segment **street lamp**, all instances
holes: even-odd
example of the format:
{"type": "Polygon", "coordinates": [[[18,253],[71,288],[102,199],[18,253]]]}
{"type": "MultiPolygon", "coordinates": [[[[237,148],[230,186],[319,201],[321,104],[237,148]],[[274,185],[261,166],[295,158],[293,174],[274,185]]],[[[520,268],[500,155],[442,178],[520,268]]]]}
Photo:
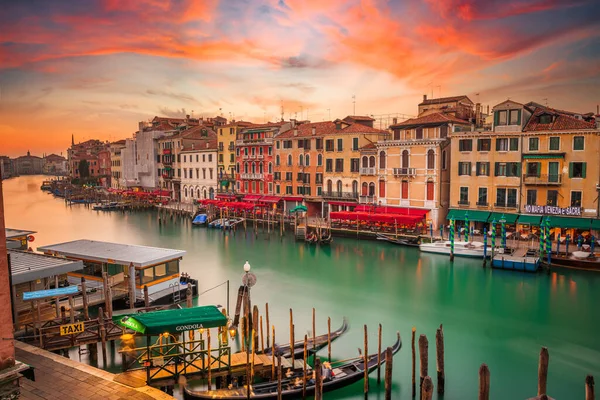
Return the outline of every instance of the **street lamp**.
{"type": "Polygon", "coordinates": [[[244,270],[247,274],[251,269],[251,267],[248,261],[246,261],[243,267],[244,270]]]}

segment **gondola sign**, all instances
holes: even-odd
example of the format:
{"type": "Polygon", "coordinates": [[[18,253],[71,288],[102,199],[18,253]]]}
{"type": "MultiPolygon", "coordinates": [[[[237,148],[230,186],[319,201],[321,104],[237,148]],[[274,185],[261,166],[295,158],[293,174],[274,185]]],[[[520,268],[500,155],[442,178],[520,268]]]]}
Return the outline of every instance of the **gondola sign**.
{"type": "Polygon", "coordinates": [[[60,332],[61,336],[74,334],[83,333],[85,329],[84,322],[78,322],[80,323],[69,324],[60,326],[60,332]]]}

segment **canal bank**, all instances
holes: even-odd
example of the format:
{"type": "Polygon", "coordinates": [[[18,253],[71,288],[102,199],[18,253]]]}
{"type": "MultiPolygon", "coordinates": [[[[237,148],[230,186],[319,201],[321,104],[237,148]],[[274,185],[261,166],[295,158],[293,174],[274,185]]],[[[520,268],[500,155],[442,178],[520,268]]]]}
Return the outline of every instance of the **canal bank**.
{"type": "MultiPolygon", "coordinates": [[[[471,399],[477,396],[479,366],[483,361],[490,367],[492,379],[491,394],[493,399],[528,398],[535,395],[539,347],[549,347],[551,358],[548,381],[549,393],[553,398],[582,398],[586,374],[600,376],[600,345],[595,338],[600,325],[600,311],[597,307],[599,276],[579,271],[554,272],[550,275],[525,275],[508,271],[482,269],[480,260],[457,259],[452,266],[445,256],[421,254],[417,250],[379,242],[337,238],[330,247],[310,247],[295,241],[290,232],[281,240],[277,235],[230,233],[193,227],[187,219],[174,219],[173,223],[159,225],[154,212],[124,213],[95,212],[81,205],[69,206],[38,189],[43,178],[30,176],[4,181],[7,226],[38,231],[34,247],[83,238],[180,249],[188,251],[181,268],[199,279],[200,293],[229,279],[234,286],[240,283],[244,262],[248,259],[259,281],[253,289],[253,303],[264,309],[264,304],[269,301],[271,318],[280,338],[289,337],[289,308],[293,308],[297,336],[311,329],[311,309],[315,306],[317,314],[317,333],[325,332],[328,315],[334,326],[346,315],[351,323],[350,331],[333,344],[333,356],[339,359],[354,357],[362,342],[362,324],[369,325],[370,343],[376,343],[377,323],[383,323],[383,343],[389,343],[399,329],[406,345],[394,359],[393,398],[411,398],[410,374],[411,360],[409,343],[411,326],[416,326],[417,334],[426,333],[430,341],[430,374],[434,374],[435,347],[431,344],[440,322],[444,324],[446,355],[446,399],[471,399]]],[[[362,399],[362,384],[360,383],[326,396],[331,399],[362,399]]],[[[215,289],[199,297],[202,304],[226,304],[226,290],[215,289]]],[[[118,369],[118,357],[110,358],[108,368],[118,369]]],[[[378,387],[372,383],[373,395],[376,399],[378,387]]],[[[77,351],[71,357],[78,361],[77,351]]]]}

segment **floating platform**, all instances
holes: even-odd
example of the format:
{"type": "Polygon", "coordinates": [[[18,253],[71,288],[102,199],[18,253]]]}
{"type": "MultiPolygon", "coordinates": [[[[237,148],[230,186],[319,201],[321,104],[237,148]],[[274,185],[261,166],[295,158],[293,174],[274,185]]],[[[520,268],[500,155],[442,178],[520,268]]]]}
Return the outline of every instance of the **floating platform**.
{"type": "Polygon", "coordinates": [[[512,270],[526,272],[537,272],[540,267],[540,259],[536,256],[524,255],[520,257],[519,256],[503,254],[495,255],[492,261],[492,268],[508,270],[512,270]]]}

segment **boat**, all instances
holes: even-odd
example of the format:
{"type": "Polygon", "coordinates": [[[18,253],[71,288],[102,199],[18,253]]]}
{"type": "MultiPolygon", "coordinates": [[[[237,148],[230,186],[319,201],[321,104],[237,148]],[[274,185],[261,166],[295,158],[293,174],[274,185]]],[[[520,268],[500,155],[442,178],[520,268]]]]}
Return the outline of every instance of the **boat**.
{"type": "Polygon", "coordinates": [[[310,244],[316,244],[319,240],[317,236],[314,232],[309,232],[311,233],[306,234],[305,238],[305,242],[306,242],[310,244]]]}
{"type": "Polygon", "coordinates": [[[192,224],[195,225],[206,225],[207,221],[207,214],[197,214],[192,221],[192,224]]]}
{"type": "MultiPolygon", "coordinates": [[[[578,269],[591,270],[600,271],[600,257],[590,252],[575,251],[566,256],[563,252],[557,256],[556,252],[551,254],[551,267],[560,267],[578,269]]],[[[547,260],[544,258],[541,262],[547,267],[547,260]]]]}
{"type": "MultiPolygon", "coordinates": [[[[310,337],[307,340],[307,351],[312,355],[328,345],[328,334],[323,334],[314,338],[310,337]]],[[[344,318],[342,326],[334,332],[331,332],[331,343],[348,331],[349,327],[346,319],[344,318]]],[[[287,358],[291,356],[290,348],[290,344],[288,343],[284,345],[279,345],[275,344],[276,355],[280,355],[284,358],[287,358]]],[[[294,357],[297,359],[303,357],[304,345],[304,340],[294,342],[294,357]]],[[[272,349],[265,349],[265,354],[272,354],[272,349]]]]}
{"type": "Polygon", "coordinates": [[[52,189],[52,185],[50,181],[43,181],[41,186],[41,190],[44,191],[51,191],[52,189]]]}
{"type": "MultiPolygon", "coordinates": [[[[468,257],[483,258],[484,252],[484,243],[475,241],[471,242],[462,242],[456,241],[454,244],[454,255],[458,257],[468,257]]],[[[419,246],[420,251],[424,252],[442,254],[450,255],[451,249],[451,241],[436,241],[438,242],[426,243],[421,243],[419,246]]],[[[487,252],[486,257],[491,257],[492,247],[487,246],[487,252]]],[[[504,253],[504,249],[496,249],[494,253],[504,253]]]]}
{"type": "Polygon", "coordinates": [[[319,244],[324,245],[330,245],[333,240],[331,233],[328,233],[328,234],[321,236],[319,240],[319,244]]]}
{"type": "Polygon", "coordinates": [[[419,238],[415,237],[416,238],[396,237],[393,235],[388,235],[380,233],[377,233],[377,240],[386,241],[394,244],[413,247],[419,247],[419,238]]]}
{"type": "Polygon", "coordinates": [[[540,258],[536,255],[534,251],[529,251],[521,257],[518,257],[513,255],[500,253],[494,256],[491,263],[492,268],[499,269],[512,270],[528,272],[537,272],[540,267],[540,258]]]}
{"type": "MultiPolygon", "coordinates": [[[[380,354],[376,353],[368,356],[365,364],[365,358],[361,356],[344,362],[334,366],[332,370],[333,376],[331,379],[322,381],[322,386],[323,392],[328,392],[348,386],[363,379],[365,375],[365,368],[369,374],[379,366],[385,364],[385,351],[380,354]]],[[[233,400],[244,399],[249,398],[246,387],[230,389],[221,389],[205,391],[198,391],[191,389],[186,385],[184,388],[184,399],[210,399],[233,400]]],[[[278,399],[278,381],[269,381],[262,383],[258,383],[251,386],[251,392],[249,397],[253,399],[278,399]]],[[[292,384],[296,378],[302,379],[302,373],[300,372],[293,375],[289,378],[283,378],[281,381],[282,390],[281,399],[293,399],[302,398],[303,392],[303,387],[292,384]]],[[[315,388],[314,382],[308,381],[306,387],[306,396],[314,396],[315,388]]],[[[396,343],[391,347],[394,355],[401,349],[402,343],[399,332],[396,343]]]]}

